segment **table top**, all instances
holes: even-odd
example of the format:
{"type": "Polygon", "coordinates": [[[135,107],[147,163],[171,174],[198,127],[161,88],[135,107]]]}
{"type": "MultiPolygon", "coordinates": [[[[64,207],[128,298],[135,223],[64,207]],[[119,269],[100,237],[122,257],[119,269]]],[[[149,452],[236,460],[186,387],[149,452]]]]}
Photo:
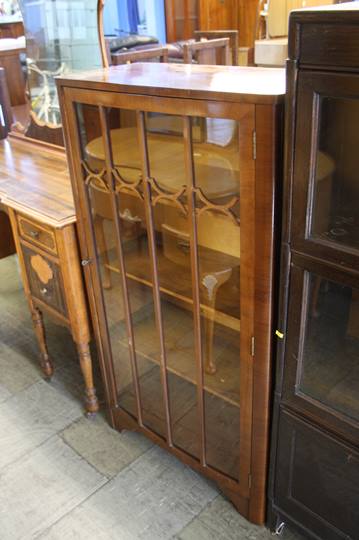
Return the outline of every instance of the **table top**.
{"type": "Polygon", "coordinates": [[[71,185],[65,152],[60,149],[51,148],[36,141],[32,142],[21,138],[10,137],[0,141],[0,199],[1,203],[41,222],[57,228],[61,228],[76,221],[76,216],[71,185]]]}
{"type": "MultiPolygon", "coordinates": [[[[239,189],[239,170],[237,125],[235,121],[216,119],[210,119],[207,129],[207,135],[227,137],[228,141],[223,146],[202,142],[193,143],[196,184],[209,199],[216,199],[237,194],[239,189]]],[[[183,137],[178,135],[162,134],[155,132],[147,132],[147,141],[151,176],[155,178],[158,185],[167,192],[174,193],[178,191],[186,185],[185,152],[183,137]]],[[[114,163],[127,182],[136,182],[142,175],[138,136],[136,127],[116,129],[111,131],[112,148],[114,163]]],[[[91,159],[100,161],[100,167],[104,167],[105,155],[102,137],[91,140],[86,147],[87,158],[91,163],[91,159]]],[[[181,129],[182,124],[177,125],[174,121],[181,118],[164,116],[153,118],[155,127],[171,128],[171,124],[167,126],[160,120],[173,120],[173,128],[181,129]]]]}
{"type": "Polygon", "coordinates": [[[119,66],[88,71],[72,72],[56,78],[58,86],[92,89],[160,96],[200,99],[228,101],[239,103],[271,104],[284,101],[285,89],[285,70],[280,68],[241,67],[233,66],[218,66],[166,63],[142,63],[138,62],[119,66]]]}

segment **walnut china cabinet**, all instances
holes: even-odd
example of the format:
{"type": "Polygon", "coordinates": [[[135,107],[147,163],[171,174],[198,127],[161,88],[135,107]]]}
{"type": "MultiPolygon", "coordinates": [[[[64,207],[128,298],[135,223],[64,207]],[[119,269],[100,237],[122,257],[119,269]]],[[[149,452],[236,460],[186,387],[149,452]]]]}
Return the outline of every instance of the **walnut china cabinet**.
{"type": "Polygon", "coordinates": [[[138,429],[197,470],[216,480],[240,511],[254,522],[264,522],[271,350],[275,194],[279,180],[278,174],[284,75],[283,71],[148,63],[122,66],[57,79],[78,216],[82,254],[112,424],[119,429],[138,429]]]}
{"type": "Polygon", "coordinates": [[[282,258],[282,295],[280,316],[278,365],[270,490],[271,508],[279,518],[277,526],[280,530],[285,522],[297,525],[303,533],[314,539],[331,540],[357,540],[359,536],[359,181],[359,11],[356,3],[323,9],[293,12],[290,19],[290,56],[287,75],[288,100],[286,129],[287,157],[285,189],[286,196],[282,258]]]}

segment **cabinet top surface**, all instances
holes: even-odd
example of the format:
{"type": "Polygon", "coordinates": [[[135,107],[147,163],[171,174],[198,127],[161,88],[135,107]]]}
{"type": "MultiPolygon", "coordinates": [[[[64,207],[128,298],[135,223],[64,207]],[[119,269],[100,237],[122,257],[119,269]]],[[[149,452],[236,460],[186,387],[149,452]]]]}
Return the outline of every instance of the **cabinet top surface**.
{"type": "Polygon", "coordinates": [[[147,95],[229,101],[249,103],[275,103],[283,100],[285,92],[285,70],[278,68],[257,68],[222,66],[217,66],[156,63],[136,63],[89,71],[70,73],[57,79],[57,85],[62,86],[130,93],[138,93],[147,95]]]}
{"type": "Polygon", "coordinates": [[[59,228],[76,221],[75,211],[72,191],[65,153],[61,151],[52,150],[40,144],[14,138],[0,141],[0,202],[37,220],[57,228],[59,228]]]}
{"type": "Polygon", "coordinates": [[[335,4],[316,6],[292,10],[290,14],[290,18],[301,19],[308,19],[314,17],[337,18],[341,16],[348,18],[355,16],[357,20],[359,13],[359,1],[354,1],[352,2],[347,2],[343,4],[335,4]]]}

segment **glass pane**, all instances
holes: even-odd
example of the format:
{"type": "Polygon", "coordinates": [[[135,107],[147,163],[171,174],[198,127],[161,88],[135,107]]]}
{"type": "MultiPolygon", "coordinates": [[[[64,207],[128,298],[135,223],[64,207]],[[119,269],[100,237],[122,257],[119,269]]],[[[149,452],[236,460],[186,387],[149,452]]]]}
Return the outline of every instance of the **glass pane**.
{"type": "Polygon", "coordinates": [[[357,173],[359,165],[359,131],[357,127],[359,120],[359,100],[339,98],[322,97],[320,103],[319,135],[313,196],[314,200],[314,209],[311,227],[311,234],[315,236],[337,244],[359,249],[359,185],[357,173]]]}
{"type": "Polygon", "coordinates": [[[164,340],[168,375],[169,403],[171,415],[173,443],[199,459],[199,419],[197,405],[197,375],[194,342],[192,284],[189,242],[189,230],[186,187],[187,181],[185,166],[185,151],[183,133],[183,118],[178,116],[162,114],[147,115],[146,124],[146,134],[149,154],[150,174],[154,180],[151,185],[154,225],[164,340]]]}
{"type": "MultiPolygon", "coordinates": [[[[101,136],[98,107],[85,105],[77,105],[77,112],[81,143],[85,168],[84,179],[88,187],[87,191],[89,199],[98,260],[103,291],[104,303],[114,368],[117,390],[120,394],[129,392],[134,395],[132,372],[129,352],[125,337],[125,316],[124,301],[120,271],[116,258],[116,234],[108,184],[104,169],[105,165],[103,160],[98,159],[90,153],[89,149],[94,142],[98,141],[101,136]]],[[[137,416],[136,407],[128,411],[137,416]]]]}
{"type": "Polygon", "coordinates": [[[96,239],[97,250],[102,272],[102,284],[118,394],[118,404],[132,415],[136,416],[136,396],[131,367],[128,328],[126,324],[125,293],[122,287],[122,272],[118,239],[116,232],[116,221],[119,227],[126,275],[126,283],[135,354],[135,365],[142,408],[143,421],[146,426],[162,436],[166,434],[162,387],[159,364],[160,354],[158,335],[155,322],[151,269],[148,247],[148,238],[143,197],[141,161],[137,136],[136,114],[132,111],[112,109],[108,111],[108,121],[111,128],[111,142],[114,166],[112,173],[116,195],[109,193],[105,171],[105,151],[100,129],[100,121],[96,107],[82,106],[79,112],[80,127],[85,165],[90,176],[91,170],[95,173],[89,184],[92,217],[96,239]],[[112,199],[115,199],[117,215],[115,217],[112,199]]]}
{"type": "Polygon", "coordinates": [[[239,377],[240,355],[239,344],[240,336],[240,255],[239,196],[239,181],[238,122],[228,119],[204,118],[195,118],[192,123],[193,139],[193,155],[195,168],[197,218],[199,269],[199,282],[201,309],[202,343],[204,354],[205,411],[205,423],[208,463],[218,469],[234,477],[238,477],[239,435],[239,377]]]}
{"type": "Polygon", "coordinates": [[[142,178],[139,134],[134,111],[108,110],[114,167],[112,173],[116,196],[108,189],[105,171],[105,154],[97,109],[83,106],[79,114],[85,168],[91,178],[89,190],[106,304],[120,406],[136,416],[136,396],[131,367],[120,259],[116,234],[116,220],[119,227],[123,251],[139,386],[144,424],[162,436],[166,435],[166,409],[164,405],[164,387],[168,390],[168,411],[174,444],[196,458],[200,457],[201,426],[205,430],[207,463],[238,480],[239,460],[240,265],[238,123],[231,120],[192,119],[195,174],[199,274],[194,286],[191,250],[191,221],[188,209],[188,188],[190,184],[185,165],[184,121],[181,117],[162,114],[147,114],[145,130],[150,171],[148,178],[142,178]],[[193,294],[197,286],[199,293],[202,346],[204,358],[204,373],[200,374],[196,343],[193,294]],[[200,382],[203,378],[204,419],[200,417],[198,403],[200,382]],[[117,216],[112,208],[114,196],[117,202],[117,216]],[[162,374],[161,364],[166,362],[166,377],[162,374]],[[146,184],[149,188],[151,201],[147,200],[146,184]],[[155,256],[155,265],[151,258],[151,245],[155,256]],[[157,298],[159,302],[158,314],[155,309],[157,298]]]}
{"type": "Polygon", "coordinates": [[[359,421],[359,289],[348,287],[314,274],[309,274],[308,296],[304,344],[303,347],[299,388],[301,392],[342,413],[359,421]]]}

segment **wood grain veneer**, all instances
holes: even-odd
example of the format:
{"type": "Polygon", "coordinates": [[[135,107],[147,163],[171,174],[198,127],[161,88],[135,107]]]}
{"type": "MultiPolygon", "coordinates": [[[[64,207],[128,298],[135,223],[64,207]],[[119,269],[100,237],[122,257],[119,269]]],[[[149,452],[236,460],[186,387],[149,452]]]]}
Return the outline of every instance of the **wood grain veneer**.
{"type": "Polygon", "coordinates": [[[28,302],[40,351],[40,363],[46,377],[51,377],[54,369],[47,346],[45,329],[42,314],[44,310],[58,322],[68,327],[76,344],[85,385],[85,396],[86,410],[90,415],[98,410],[98,403],[93,382],[92,363],[89,346],[91,336],[87,310],[87,303],[84,291],[75,224],[76,218],[70,181],[68,173],[66,157],[63,150],[26,139],[9,137],[9,139],[0,141],[0,202],[9,212],[17,252],[20,264],[24,289],[28,302]]]}
{"type": "Polygon", "coordinates": [[[67,75],[57,80],[79,227],[82,256],[86,261],[85,274],[112,426],[116,428],[139,430],[188,464],[217,481],[239,510],[256,523],[264,522],[269,423],[276,230],[274,218],[281,173],[281,120],[284,91],[284,72],[280,70],[209,66],[135,63],[131,65],[67,75]],[[228,123],[234,128],[226,142],[213,143],[212,154],[228,156],[209,190],[211,175],[203,173],[203,164],[211,168],[209,130],[213,118],[218,120],[216,126],[221,132],[228,123]],[[214,220],[221,214],[224,229],[213,228],[211,234],[201,230],[200,219],[214,220]],[[220,361],[216,336],[223,346],[233,347],[232,360],[220,361]],[[222,369],[231,370],[236,382],[228,387],[222,369]],[[239,179],[231,189],[226,172],[235,177],[239,162],[239,179]],[[193,128],[199,126],[200,136],[196,140],[193,128]],[[84,120],[91,111],[91,125],[84,120]],[[216,285],[218,289],[218,304],[214,297],[216,285]],[[152,120],[161,120],[157,128],[152,120]]]}

